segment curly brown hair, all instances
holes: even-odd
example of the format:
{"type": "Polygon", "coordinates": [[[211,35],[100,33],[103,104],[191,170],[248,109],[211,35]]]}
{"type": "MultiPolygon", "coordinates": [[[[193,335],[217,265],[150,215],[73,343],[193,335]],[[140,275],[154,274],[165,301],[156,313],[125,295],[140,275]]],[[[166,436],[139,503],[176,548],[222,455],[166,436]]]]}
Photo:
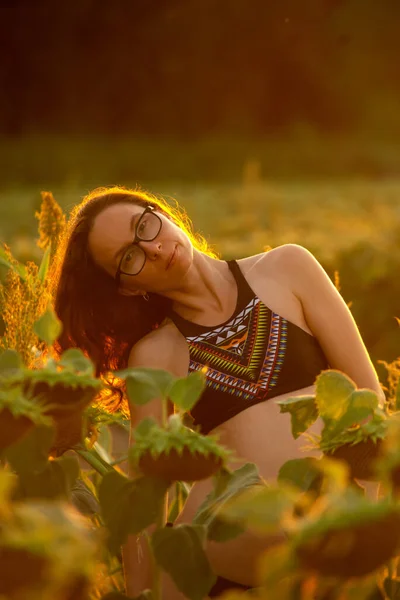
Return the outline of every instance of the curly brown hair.
{"type": "Polygon", "coordinates": [[[187,215],[178,205],[172,207],[163,198],[138,189],[133,190],[122,186],[96,188],[88,193],[78,205],[73,208],[55,257],[51,276],[55,311],[62,323],[64,329],[55,344],[55,350],[58,354],[71,347],[77,347],[84,351],[94,363],[96,376],[105,379],[109,384],[112,391],[102,403],[107,410],[126,409],[122,387],[112,375],[112,371],[126,368],[131,347],[162,323],[169,311],[171,303],[169,299],[155,293],[149,293],[148,303],[138,296],[126,296],[118,293],[115,281],[107,272],[95,263],[89,250],[88,237],[96,217],[106,208],[119,203],[131,203],[144,207],[151,205],[171,219],[187,234],[195,248],[204,253],[216,257],[216,253],[211,249],[203,236],[193,233],[191,222],[187,215]]]}

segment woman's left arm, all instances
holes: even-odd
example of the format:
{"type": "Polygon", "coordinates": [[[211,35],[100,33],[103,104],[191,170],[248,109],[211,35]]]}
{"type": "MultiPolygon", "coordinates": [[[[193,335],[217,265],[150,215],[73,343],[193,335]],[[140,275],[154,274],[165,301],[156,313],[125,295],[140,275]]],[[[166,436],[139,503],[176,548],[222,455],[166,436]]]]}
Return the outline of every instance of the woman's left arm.
{"type": "Polygon", "coordinates": [[[359,388],[369,388],[378,393],[382,402],[386,399],[379,382],[376,371],[373,365],[351,312],[340,294],[320,264],[308,250],[298,245],[288,244],[281,247],[280,263],[290,280],[293,292],[301,303],[307,324],[319,342],[326,356],[331,368],[340,370],[349,376],[359,388]]]}

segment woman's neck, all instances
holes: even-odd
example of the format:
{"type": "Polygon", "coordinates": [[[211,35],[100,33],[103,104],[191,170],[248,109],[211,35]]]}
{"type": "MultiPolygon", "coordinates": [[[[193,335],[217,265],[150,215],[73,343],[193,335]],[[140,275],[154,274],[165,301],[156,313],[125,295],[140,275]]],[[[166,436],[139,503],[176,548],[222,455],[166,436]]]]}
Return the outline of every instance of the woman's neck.
{"type": "Polygon", "coordinates": [[[237,288],[235,280],[226,262],[208,256],[198,251],[194,251],[193,261],[179,288],[163,294],[172,300],[172,309],[181,316],[189,320],[208,315],[219,315],[234,309],[237,293],[237,288]]]}

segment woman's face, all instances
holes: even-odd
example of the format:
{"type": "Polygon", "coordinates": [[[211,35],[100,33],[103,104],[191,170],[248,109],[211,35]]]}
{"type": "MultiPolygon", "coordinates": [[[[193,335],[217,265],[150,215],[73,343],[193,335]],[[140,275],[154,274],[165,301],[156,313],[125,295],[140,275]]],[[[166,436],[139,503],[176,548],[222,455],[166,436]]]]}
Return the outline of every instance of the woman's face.
{"type": "MultiPolygon", "coordinates": [[[[121,273],[120,278],[120,292],[128,294],[133,294],[141,292],[154,292],[161,293],[179,287],[179,283],[191,265],[193,257],[193,247],[188,237],[175,223],[159,212],[155,211],[161,221],[161,229],[153,241],[137,241],[137,245],[145,252],[145,263],[139,274],[131,276],[121,273]]],[[[121,260],[134,240],[138,222],[145,209],[141,206],[127,203],[119,203],[111,206],[103,210],[95,219],[92,230],[89,235],[89,249],[95,262],[115,278],[116,273],[121,260]]],[[[141,223],[141,229],[138,233],[143,237],[144,225],[145,216],[141,223]]]]}

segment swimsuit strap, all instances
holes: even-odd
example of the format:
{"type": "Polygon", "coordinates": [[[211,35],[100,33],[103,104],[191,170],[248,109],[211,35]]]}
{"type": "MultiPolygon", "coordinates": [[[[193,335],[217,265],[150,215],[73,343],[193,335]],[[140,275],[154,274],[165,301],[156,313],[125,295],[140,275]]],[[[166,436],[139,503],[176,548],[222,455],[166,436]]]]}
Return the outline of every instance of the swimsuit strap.
{"type": "Polygon", "coordinates": [[[254,292],[249,285],[240,268],[236,260],[232,260],[226,261],[235,279],[237,285],[238,293],[237,302],[235,310],[234,317],[239,312],[256,296],[254,292]]]}
{"type": "Polygon", "coordinates": [[[204,326],[187,320],[172,310],[170,311],[169,316],[177,327],[185,337],[196,335],[224,325],[236,316],[240,311],[244,309],[247,305],[255,296],[255,294],[247,282],[236,260],[226,261],[235,279],[237,286],[237,300],[234,312],[225,322],[218,325],[211,326],[204,326]]]}

